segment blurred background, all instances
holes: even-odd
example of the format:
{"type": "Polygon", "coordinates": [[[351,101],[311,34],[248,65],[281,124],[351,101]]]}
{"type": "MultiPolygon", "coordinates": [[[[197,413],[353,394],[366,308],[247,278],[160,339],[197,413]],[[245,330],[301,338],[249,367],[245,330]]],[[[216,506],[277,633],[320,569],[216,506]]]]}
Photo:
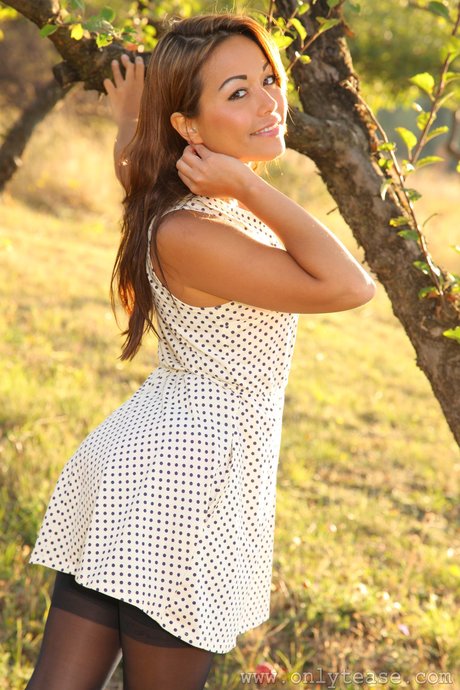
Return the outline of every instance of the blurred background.
{"type": "MultiPolygon", "coordinates": [[[[212,690],[240,688],[239,671],[253,671],[258,663],[269,663],[286,682],[278,687],[295,687],[288,673],[318,669],[401,674],[400,687],[418,687],[415,672],[451,673],[451,677],[432,676],[426,687],[459,688],[460,622],[459,451],[426,378],[416,365],[414,352],[381,285],[374,300],[358,309],[337,314],[301,315],[290,381],[287,390],[278,481],[278,498],[271,620],[241,637],[237,650],[217,659],[206,686],[212,690]]],[[[109,304],[109,281],[120,237],[122,191],[113,171],[112,152],[115,132],[106,97],[76,86],[36,128],[19,167],[0,198],[0,392],[0,517],[1,521],[0,586],[3,623],[0,642],[0,690],[20,690],[30,676],[39,650],[54,573],[27,562],[57,476],[81,439],[135,391],[156,365],[156,337],[148,336],[139,355],[130,363],[118,361],[122,339],[109,304]]],[[[409,78],[418,72],[437,72],[448,32],[445,21],[405,0],[362,1],[346,8],[348,42],[364,96],[393,140],[398,140],[394,127],[415,128],[414,100],[424,104],[409,78]]],[[[3,137],[40,85],[46,83],[60,58],[54,48],[25,18],[10,16],[0,3],[0,130],[3,137]]],[[[460,273],[460,254],[451,248],[460,242],[459,174],[455,170],[458,160],[446,151],[447,134],[431,141],[425,155],[443,155],[446,162],[417,171],[411,183],[422,195],[416,206],[422,220],[436,213],[426,227],[428,245],[436,262],[450,271],[460,273]]],[[[264,171],[265,178],[324,222],[361,261],[364,257],[310,160],[291,150],[264,171]]],[[[145,5],[149,18],[228,10],[268,10],[268,3],[194,2],[145,5]]],[[[119,1],[109,3],[121,21],[135,6],[119,1]]],[[[440,112],[437,125],[451,124],[456,104],[440,112]]],[[[87,2],[86,13],[99,12],[106,2],[87,2]]],[[[121,689],[119,668],[110,687],[121,689]]]]}

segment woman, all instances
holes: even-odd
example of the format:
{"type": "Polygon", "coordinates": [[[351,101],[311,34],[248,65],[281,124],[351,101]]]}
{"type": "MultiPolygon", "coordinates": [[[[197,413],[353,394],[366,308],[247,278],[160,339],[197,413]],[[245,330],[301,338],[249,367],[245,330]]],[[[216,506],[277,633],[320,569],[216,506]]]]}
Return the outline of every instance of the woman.
{"type": "Polygon", "coordinates": [[[373,298],[375,285],[367,273],[334,235],[294,202],[256,175],[254,162],[273,160],[283,154],[287,109],[285,72],[278,52],[266,31],[249,17],[223,14],[199,16],[174,23],[158,44],[148,66],[137,123],[132,141],[136,86],[143,77],[142,64],[128,65],[125,82],[114,67],[115,84],[105,82],[121,130],[115,158],[125,191],[122,238],[113,275],[129,319],[121,359],[133,358],[148,328],[159,335],[158,365],[136,393],[89,434],[63,469],[49,505],[30,561],[58,570],[38,664],[27,688],[100,689],[123,653],[124,686],[130,690],[193,690],[204,687],[214,654],[233,650],[238,635],[266,621],[269,614],[277,467],[284,399],[299,314],[340,311],[358,307],[373,298]]]}

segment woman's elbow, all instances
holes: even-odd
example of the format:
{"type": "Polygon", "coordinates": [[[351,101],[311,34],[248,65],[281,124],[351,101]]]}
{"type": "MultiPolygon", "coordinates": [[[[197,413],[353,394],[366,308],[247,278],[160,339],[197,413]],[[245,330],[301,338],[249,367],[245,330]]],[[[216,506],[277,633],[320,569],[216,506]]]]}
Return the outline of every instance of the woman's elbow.
{"type": "Polygon", "coordinates": [[[347,300],[351,306],[348,307],[349,309],[356,308],[365,304],[372,300],[376,293],[376,284],[372,278],[368,275],[355,286],[348,286],[347,293],[347,300]]]}

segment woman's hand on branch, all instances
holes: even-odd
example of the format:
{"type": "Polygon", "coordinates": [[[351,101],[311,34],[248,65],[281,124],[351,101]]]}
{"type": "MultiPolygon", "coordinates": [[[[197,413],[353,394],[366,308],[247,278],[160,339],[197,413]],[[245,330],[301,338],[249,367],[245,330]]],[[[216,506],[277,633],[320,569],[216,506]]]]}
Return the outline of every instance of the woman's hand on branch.
{"type": "Polygon", "coordinates": [[[244,192],[251,179],[256,174],[239,159],[229,155],[213,152],[202,144],[192,144],[186,146],[182,155],[176,164],[179,177],[190,190],[195,194],[212,197],[230,197],[239,199],[244,192]]]}
{"type": "Polygon", "coordinates": [[[141,100],[144,84],[145,66],[142,57],[137,56],[133,63],[126,53],[121,56],[121,60],[125,70],[125,77],[122,76],[119,62],[116,60],[112,60],[112,69],[114,82],[108,78],[104,79],[103,84],[107,93],[113,118],[118,127],[122,126],[125,122],[134,121],[138,118],[141,100]]]}

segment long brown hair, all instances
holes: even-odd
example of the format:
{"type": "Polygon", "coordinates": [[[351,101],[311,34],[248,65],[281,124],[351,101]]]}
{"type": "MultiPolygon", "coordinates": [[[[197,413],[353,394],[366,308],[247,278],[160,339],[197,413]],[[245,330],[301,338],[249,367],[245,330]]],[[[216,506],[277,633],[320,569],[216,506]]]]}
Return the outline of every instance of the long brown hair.
{"type": "Polygon", "coordinates": [[[148,226],[152,223],[152,239],[155,256],[159,262],[156,238],[162,215],[172,206],[191,192],[177,174],[176,164],[187,144],[170,122],[171,113],[178,112],[189,118],[198,117],[202,85],[200,77],[201,69],[215,48],[232,35],[241,34],[256,42],[267,57],[282,88],[286,88],[287,78],[278,49],[270,35],[257,21],[248,16],[226,13],[215,13],[179,20],[172,19],[171,27],[158,41],[148,64],[136,131],[132,140],[124,150],[123,157],[127,155],[127,176],[124,185],[126,194],[123,200],[122,235],[112,274],[110,289],[112,308],[115,314],[114,281],[122,305],[129,318],[128,328],[121,334],[127,336],[122,348],[121,360],[132,359],[139,349],[144,334],[151,330],[159,337],[152,321],[157,314],[145,264],[148,248],[148,226]]]}

